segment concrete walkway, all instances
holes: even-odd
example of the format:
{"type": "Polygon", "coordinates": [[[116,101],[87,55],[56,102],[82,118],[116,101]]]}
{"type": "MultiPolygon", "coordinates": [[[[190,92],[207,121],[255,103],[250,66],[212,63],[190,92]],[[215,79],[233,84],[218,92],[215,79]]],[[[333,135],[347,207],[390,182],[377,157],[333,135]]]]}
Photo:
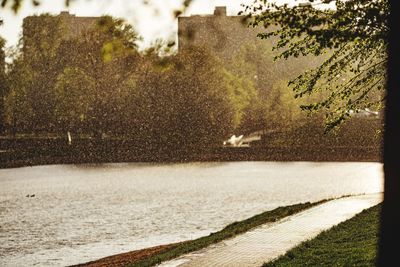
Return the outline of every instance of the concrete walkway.
{"type": "Polygon", "coordinates": [[[260,266],[265,262],[269,261],[283,254],[290,249],[304,241],[312,238],[318,235],[321,231],[326,230],[352,217],[363,210],[373,206],[379,203],[383,200],[383,193],[365,195],[348,197],[330,201],[286,218],[277,222],[266,224],[236,237],[232,238],[198,251],[184,255],[176,259],[158,265],[163,267],[188,266],[197,266],[201,267],[210,266],[238,266],[242,267],[251,266],[260,266]]]}

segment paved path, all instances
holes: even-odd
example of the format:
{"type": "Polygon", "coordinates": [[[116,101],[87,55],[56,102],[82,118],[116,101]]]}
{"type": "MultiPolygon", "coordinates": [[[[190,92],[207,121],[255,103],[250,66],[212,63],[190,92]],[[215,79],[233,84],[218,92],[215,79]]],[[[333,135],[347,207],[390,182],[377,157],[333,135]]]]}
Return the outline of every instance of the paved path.
{"type": "Polygon", "coordinates": [[[167,267],[176,267],[197,266],[201,267],[210,266],[236,266],[240,267],[253,266],[261,266],[264,262],[269,261],[283,254],[290,249],[304,241],[313,238],[322,231],[330,228],[335,225],[352,217],[363,210],[373,206],[381,202],[383,198],[383,193],[365,195],[348,197],[330,201],[286,218],[278,222],[266,224],[236,237],[229,239],[196,252],[184,255],[174,260],[163,263],[158,266],[167,267]]]}

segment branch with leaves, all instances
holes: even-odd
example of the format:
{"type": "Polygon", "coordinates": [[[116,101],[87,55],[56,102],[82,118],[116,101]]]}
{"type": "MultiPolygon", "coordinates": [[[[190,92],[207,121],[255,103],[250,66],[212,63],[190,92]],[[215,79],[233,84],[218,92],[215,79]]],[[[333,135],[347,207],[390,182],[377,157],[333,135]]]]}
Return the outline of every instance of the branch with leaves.
{"type": "Polygon", "coordinates": [[[258,33],[260,39],[275,38],[276,42],[273,49],[279,52],[275,59],[286,59],[291,57],[328,55],[327,59],[317,68],[308,70],[288,83],[294,91],[296,97],[312,94],[318,91],[329,91],[329,96],[324,100],[319,102],[301,106],[301,109],[312,112],[324,110],[326,114],[326,131],[330,130],[341,124],[351,113],[368,108],[380,109],[383,105],[384,91],[386,80],[387,47],[388,33],[387,19],[389,12],[388,0],[326,0],[317,2],[312,0],[308,3],[295,6],[279,5],[274,2],[266,0],[255,0],[253,4],[244,7],[243,13],[252,18],[250,25],[254,27],[263,27],[265,31],[258,33]],[[335,2],[335,8],[322,8],[327,4],[335,2]]]}

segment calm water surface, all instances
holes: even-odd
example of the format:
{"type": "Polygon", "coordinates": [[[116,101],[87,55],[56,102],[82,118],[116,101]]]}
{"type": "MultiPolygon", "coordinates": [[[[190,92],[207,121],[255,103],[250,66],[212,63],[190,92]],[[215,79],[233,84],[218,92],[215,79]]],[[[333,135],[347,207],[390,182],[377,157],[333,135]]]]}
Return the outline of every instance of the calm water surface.
{"type": "Polygon", "coordinates": [[[280,206],[350,194],[383,192],[383,176],[381,163],[373,163],[245,162],[225,163],[151,164],[61,165],[42,166],[0,170],[0,266],[61,266],[85,262],[109,255],[161,244],[191,239],[219,230],[228,224],[280,206]],[[29,194],[36,197],[25,197],[29,194]]]}

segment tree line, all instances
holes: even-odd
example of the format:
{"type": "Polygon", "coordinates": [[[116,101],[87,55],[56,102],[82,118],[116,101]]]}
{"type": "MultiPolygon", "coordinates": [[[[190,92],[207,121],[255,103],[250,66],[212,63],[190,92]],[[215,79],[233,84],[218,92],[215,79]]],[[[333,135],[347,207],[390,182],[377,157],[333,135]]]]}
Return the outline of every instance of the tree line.
{"type": "MultiPolygon", "coordinates": [[[[222,60],[205,47],[193,47],[180,53],[166,52],[169,46],[158,43],[143,51],[138,51],[137,42],[139,37],[134,28],[123,20],[106,16],[100,18],[95,26],[76,36],[69,36],[66,25],[60,17],[46,14],[40,16],[40,28],[29,25],[34,31],[25,31],[19,45],[8,55],[12,59],[3,72],[1,116],[3,134],[13,135],[24,134],[54,134],[65,135],[68,131],[74,136],[128,138],[149,146],[186,147],[222,144],[223,139],[234,133],[246,133],[262,129],[272,130],[301,125],[305,117],[300,111],[291,91],[287,89],[286,81],[300,71],[314,63],[308,59],[298,59],[291,62],[273,62],[271,49],[260,43],[248,43],[228,60],[222,60]]],[[[34,23],[36,20],[28,20],[24,23],[34,23]]]]}

